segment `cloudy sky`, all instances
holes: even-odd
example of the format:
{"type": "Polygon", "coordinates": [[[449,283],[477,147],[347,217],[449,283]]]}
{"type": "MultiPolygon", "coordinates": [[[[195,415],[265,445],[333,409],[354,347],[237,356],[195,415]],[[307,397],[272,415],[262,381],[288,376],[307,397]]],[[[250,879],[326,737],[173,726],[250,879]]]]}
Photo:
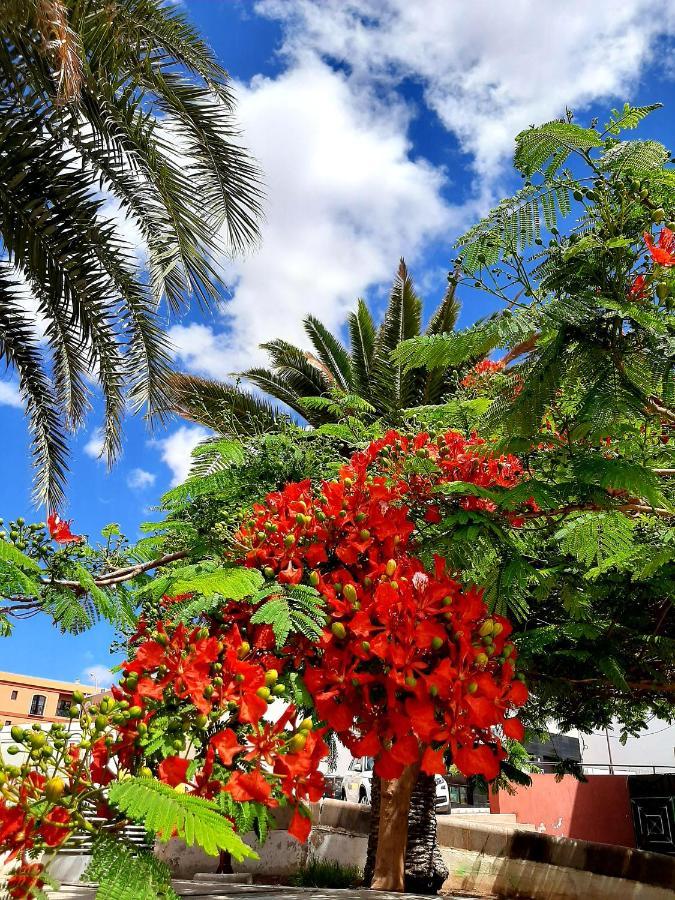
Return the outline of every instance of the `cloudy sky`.
{"type": "MultiPolygon", "coordinates": [[[[627,100],[637,104],[662,100],[666,107],[646,124],[642,132],[675,147],[674,73],[671,63],[675,9],[635,0],[565,0],[443,2],[439,0],[250,0],[183,0],[182,5],[205,34],[236,83],[243,139],[263,168],[267,200],[260,247],[247,257],[228,263],[229,288],[222,310],[207,318],[195,312],[169,325],[178,367],[221,379],[260,360],[258,343],[279,336],[302,343],[301,318],[310,310],[332,328],[340,328],[359,295],[381,307],[400,255],[405,257],[430,310],[443,292],[455,237],[494,202],[518,187],[510,167],[514,135],[522,128],[559,116],[570,106],[582,123],[627,100]]],[[[76,438],[67,514],[75,519],[74,529],[95,536],[107,522],[118,521],[133,540],[163,490],[186,476],[190,450],[205,432],[179,421],[151,435],[139,419],[127,422],[124,457],[110,474],[98,459],[100,439],[95,409],[87,429],[76,438]]],[[[47,676],[102,680],[110,663],[106,649],[111,636],[104,626],[78,638],[60,636],[45,622],[35,620],[18,627],[14,637],[2,643],[1,669],[47,676]]],[[[10,372],[0,383],[1,460],[5,474],[0,515],[39,518],[30,507],[30,468],[23,416],[10,372]]],[[[461,320],[467,325],[491,309],[476,297],[466,297],[461,320]]]]}

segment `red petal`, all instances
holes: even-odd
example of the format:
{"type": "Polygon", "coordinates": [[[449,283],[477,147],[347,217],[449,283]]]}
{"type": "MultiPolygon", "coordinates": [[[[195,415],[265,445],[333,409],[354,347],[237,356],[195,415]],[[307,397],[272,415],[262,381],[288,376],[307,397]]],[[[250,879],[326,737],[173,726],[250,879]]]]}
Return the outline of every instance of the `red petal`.
{"type": "Polygon", "coordinates": [[[212,737],[210,742],[215,748],[223,764],[231,767],[234,757],[244,749],[239,742],[236,735],[230,728],[218,733],[212,737]]]}
{"type": "Polygon", "coordinates": [[[310,817],[301,813],[299,807],[296,807],[287,832],[297,839],[300,843],[306,843],[310,833],[312,825],[310,817]]]}
{"type": "Polygon", "coordinates": [[[186,775],[190,762],[189,760],[177,756],[170,757],[162,761],[158,767],[158,774],[161,781],[173,787],[186,782],[186,775]]]}
{"type": "Polygon", "coordinates": [[[447,774],[447,767],[444,758],[444,754],[445,748],[443,747],[438,750],[434,750],[430,747],[427,747],[422,757],[421,766],[422,771],[427,774],[432,775],[438,774],[443,775],[447,774]]]}
{"type": "Polygon", "coordinates": [[[505,735],[508,737],[517,741],[522,741],[525,731],[523,724],[516,718],[508,718],[503,722],[502,727],[505,735]]]}

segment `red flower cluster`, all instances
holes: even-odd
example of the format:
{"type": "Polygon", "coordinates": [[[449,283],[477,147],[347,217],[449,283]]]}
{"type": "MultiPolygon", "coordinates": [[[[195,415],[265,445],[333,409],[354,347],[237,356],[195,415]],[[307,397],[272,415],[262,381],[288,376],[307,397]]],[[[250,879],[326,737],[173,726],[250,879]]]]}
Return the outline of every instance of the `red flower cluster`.
{"type": "Polygon", "coordinates": [[[659,236],[658,240],[655,245],[652,235],[645,231],[643,237],[649,253],[656,264],[666,267],[675,266],[675,235],[668,227],[663,227],[659,236]]]}
{"type": "Polygon", "coordinates": [[[461,385],[468,389],[475,389],[480,387],[491,376],[503,371],[504,369],[504,363],[486,359],[477,363],[467,374],[461,381],[461,385]]]}
{"type": "MultiPolygon", "coordinates": [[[[175,732],[174,752],[161,761],[156,774],[169,785],[187,784],[190,792],[209,798],[224,789],[238,802],[254,801],[275,808],[281,800],[295,808],[289,831],[301,840],[306,840],[311,822],[300,806],[305,800],[317,801],[323,794],[323,776],[318,772],[319,763],[328,752],[320,730],[314,730],[310,719],[299,724],[296,709],[291,705],[275,724],[265,720],[269,702],[285,693],[278,681],[289,655],[275,655],[273,635],[268,627],[250,623],[255,606],[232,603],[220,609],[205,625],[193,628],[171,622],[168,617],[157,623],[152,633],[143,622],[136,637],[135,655],[122,666],[125,674],[120,687],[112,689],[114,698],[127,701],[140,713],[118,743],[106,748],[109,757],[125,758],[125,765],[134,765],[128,754],[139,756],[152,735],[157,716],[163,715],[168,708],[184,712],[185,729],[175,732]],[[197,766],[182,754],[187,745],[186,730],[193,745],[201,746],[197,766]],[[207,740],[203,732],[209,722],[216,723],[219,730],[207,740]],[[194,706],[197,716],[188,712],[194,706]]],[[[309,645],[303,638],[294,652],[307,653],[309,645]]]]}
{"type": "Polygon", "coordinates": [[[31,771],[24,777],[18,771],[16,781],[7,781],[5,775],[4,796],[0,798],[0,844],[5,864],[19,858],[19,866],[13,870],[7,881],[8,896],[12,898],[22,898],[30,895],[30,889],[42,887],[44,883],[41,877],[44,867],[40,864],[28,861],[28,853],[35,848],[52,849],[61,845],[71,832],[71,815],[64,806],[51,804],[45,797],[45,785],[47,780],[41,772],[31,771]],[[34,807],[40,812],[31,812],[34,807]]]}
{"type": "MultiPolygon", "coordinates": [[[[507,737],[522,738],[522,725],[508,714],[527,700],[527,687],[515,677],[515,647],[507,640],[512,629],[504,617],[489,616],[479,588],[464,589],[450,577],[439,559],[430,573],[413,553],[414,520],[439,521],[444,502],[436,491],[441,485],[462,480],[484,488],[508,487],[517,484],[523,473],[517,458],[490,456],[480,439],[449,432],[434,441],[425,433],[410,439],[392,431],[355,456],[341,469],[339,478],[313,490],[309,481],[289,485],[254,508],[255,517],[241,529],[240,540],[248,547],[247,562],[282,582],[297,583],[304,579],[316,587],[328,602],[331,618],[317,653],[306,662],[305,679],[319,714],[355,755],[375,755],[377,773],[383,778],[397,778],[406,766],[419,760],[427,773],[444,772],[446,751],[465,775],[482,774],[489,780],[497,776],[505,752],[493,728],[498,725],[507,737]]],[[[453,500],[468,509],[493,510],[496,505],[483,497],[465,496],[453,500]]]]}

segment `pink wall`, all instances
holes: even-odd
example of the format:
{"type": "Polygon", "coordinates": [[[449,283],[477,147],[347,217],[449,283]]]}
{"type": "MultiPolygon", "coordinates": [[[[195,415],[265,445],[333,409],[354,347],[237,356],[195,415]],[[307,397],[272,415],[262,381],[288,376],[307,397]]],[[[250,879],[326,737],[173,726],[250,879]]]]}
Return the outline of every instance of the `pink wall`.
{"type": "Polygon", "coordinates": [[[531,787],[517,787],[515,794],[511,795],[503,791],[490,796],[490,805],[492,813],[515,813],[518,822],[534,824],[537,829],[549,834],[603,843],[635,847],[635,841],[626,776],[614,775],[590,775],[586,783],[579,782],[571,776],[566,776],[558,783],[552,774],[534,774],[531,787]]]}

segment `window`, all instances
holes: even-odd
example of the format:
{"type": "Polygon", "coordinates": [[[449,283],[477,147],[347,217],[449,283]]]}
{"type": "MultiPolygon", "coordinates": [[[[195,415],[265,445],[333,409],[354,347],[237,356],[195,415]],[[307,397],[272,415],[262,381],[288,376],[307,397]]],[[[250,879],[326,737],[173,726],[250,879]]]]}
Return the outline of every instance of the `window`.
{"type": "Polygon", "coordinates": [[[11,724],[11,720],[5,720],[5,726],[10,726],[11,724]]]}
{"type": "Polygon", "coordinates": [[[11,700],[16,700],[18,696],[18,692],[17,690],[13,690],[11,693],[11,700]]]}
{"type": "Polygon", "coordinates": [[[39,716],[43,716],[46,702],[46,696],[37,694],[33,696],[33,697],[30,709],[30,715],[39,716]]]}
{"type": "Polygon", "coordinates": [[[361,772],[362,768],[361,759],[354,759],[349,766],[349,770],[356,772],[361,772]]]}
{"type": "Polygon", "coordinates": [[[68,717],[71,703],[71,698],[67,696],[60,696],[57,705],[56,716],[63,717],[68,717]]]}

